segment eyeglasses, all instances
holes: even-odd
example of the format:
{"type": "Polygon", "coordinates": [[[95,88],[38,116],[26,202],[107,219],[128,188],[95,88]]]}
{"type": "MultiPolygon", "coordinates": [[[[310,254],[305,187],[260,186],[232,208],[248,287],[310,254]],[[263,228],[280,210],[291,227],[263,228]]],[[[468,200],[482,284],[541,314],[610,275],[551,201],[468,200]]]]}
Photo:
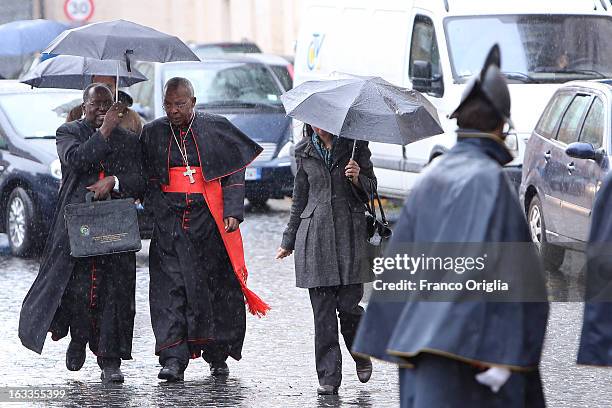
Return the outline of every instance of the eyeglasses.
{"type": "Polygon", "coordinates": [[[99,110],[109,110],[113,103],[112,101],[107,101],[105,102],[85,102],[89,105],[99,110]]]}
{"type": "Polygon", "coordinates": [[[167,111],[172,110],[175,108],[179,110],[184,110],[189,104],[189,102],[183,102],[181,103],[172,104],[168,103],[163,103],[163,107],[164,111],[167,111]]]}

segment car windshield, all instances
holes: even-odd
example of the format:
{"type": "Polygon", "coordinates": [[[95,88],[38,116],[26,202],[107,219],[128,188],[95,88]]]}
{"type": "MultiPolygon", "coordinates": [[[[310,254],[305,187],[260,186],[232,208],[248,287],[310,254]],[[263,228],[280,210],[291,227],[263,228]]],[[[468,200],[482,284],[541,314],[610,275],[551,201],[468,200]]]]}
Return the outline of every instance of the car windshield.
{"type": "Polygon", "coordinates": [[[235,63],[207,63],[201,64],[196,67],[169,67],[164,72],[164,83],[172,77],[184,77],[190,80],[194,87],[198,105],[240,106],[247,105],[266,105],[274,107],[281,107],[280,96],[281,92],[271,73],[264,65],[255,63],[235,63]]]}
{"type": "Polygon", "coordinates": [[[569,80],[605,78],[612,76],[612,44],[609,40],[612,36],[612,18],[601,16],[551,15],[504,15],[502,16],[454,17],[445,19],[445,27],[454,78],[458,82],[464,82],[481,69],[485,57],[492,44],[499,43],[501,51],[502,71],[512,80],[523,82],[564,82],[569,80]]]}
{"type": "Polygon", "coordinates": [[[293,86],[293,80],[287,66],[277,65],[269,65],[270,69],[272,70],[279,80],[283,86],[286,91],[290,90],[293,86]]]}
{"type": "Polygon", "coordinates": [[[57,128],[66,120],[67,113],[74,107],[82,103],[80,93],[76,92],[68,92],[64,93],[58,92],[49,93],[37,92],[27,92],[16,94],[9,94],[0,96],[0,108],[8,118],[15,131],[22,137],[27,138],[55,138],[57,128]]]}

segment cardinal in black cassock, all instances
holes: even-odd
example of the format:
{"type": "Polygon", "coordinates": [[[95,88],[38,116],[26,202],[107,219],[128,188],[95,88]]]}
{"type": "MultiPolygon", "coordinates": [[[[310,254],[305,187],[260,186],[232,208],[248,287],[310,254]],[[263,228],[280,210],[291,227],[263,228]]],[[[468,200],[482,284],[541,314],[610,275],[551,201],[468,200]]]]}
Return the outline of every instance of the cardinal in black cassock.
{"type": "MultiPolygon", "coordinates": [[[[499,50],[496,45],[489,55],[482,72],[467,85],[462,102],[451,117],[457,117],[457,144],[427,170],[406,201],[402,214],[394,229],[387,256],[395,256],[391,248],[413,247],[416,242],[425,250],[450,243],[460,249],[476,245],[491,249],[499,248],[494,266],[503,277],[509,279],[526,265],[531,265],[529,287],[542,295],[533,302],[510,301],[500,302],[476,298],[469,300],[449,296],[449,301],[429,301],[409,297],[407,302],[394,301],[382,292],[375,292],[362,318],[352,351],[397,363],[400,367],[400,388],[401,406],[406,408],[523,407],[541,407],[545,406],[539,373],[539,365],[548,313],[545,285],[537,253],[532,247],[529,231],[521,206],[501,167],[513,158],[504,144],[503,122],[509,122],[510,100],[507,85],[499,70],[499,50]],[[523,249],[520,253],[511,253],[512,248],[523,249]],[[517,256],[525,263],[517,267],[517,256]]],[[[465,272],[461,277],[470,279],[470,272],[465,272]]],[[[409,255],[420,257],[420,252],[409,255]]]]}
{"type": "Polygon", "coordinates": [[[118,126],[125,111],[125,106],[112,103],[112,93],[106,85],[93,83],[84,90],[83,107],[85,118],[64,124],[57,130],[57,149],[62,168],[62,182],[51,231],[45,247],[39,272],[23,303],[19,324],[19,336],[24,346],[38,353],[42,352],[47,332],[51,332],[53,341],[61,339],[70,331],[71,339],[66,356],[68,370],[79,370],[84,363],[87,343],[97,357],[104,381],[123,382],[123,376],[119,368],[122,359],[131,359],[132,339],[135,310],[135,283],[136,271],[135,254],[129,253],[83,258],[72,258],[63,210],[67,204],[84,203],[86,194],[93,190],[96,199],[111,195],[118,198],[140,197],[144,189],[140,157],[140,148],[137,135],[118,126]]]}
{"type": "Polygon", "coordinates": [[[192,84],[184,78],[173,78],[165,85],[164,106],[167,116],[156,120],[144,127],[141,137],[145,177],[148,181],[144,204],[154,219],[154,229],[150,249],[150,300],[151,318],[156,341],[155,351],[163,368],[157,377],[171,381],[181,380],[190,358],[202,357],[209,363],[212,375],[227,375],[229,371],[225,362],[228,356],[240,360],[246,327],[245,302],[253,314],[264,315],[269,307],[246,287],[247,274],[240,232],[238,225],[243,220],[245,167],[263,150],[222,116],[194,112],[195,100],[192,84]]]}

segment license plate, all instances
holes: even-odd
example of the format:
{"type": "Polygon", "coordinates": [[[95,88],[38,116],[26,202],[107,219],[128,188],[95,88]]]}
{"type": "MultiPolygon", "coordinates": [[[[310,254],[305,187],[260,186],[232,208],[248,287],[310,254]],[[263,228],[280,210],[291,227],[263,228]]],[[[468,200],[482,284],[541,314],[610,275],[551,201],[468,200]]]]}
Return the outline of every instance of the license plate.
{"type": "Polygon", "coordinates": [[[245,175],[245,180],[259,180],[261,176],[260,173],[260,168],[246,168],[245,175]]]}

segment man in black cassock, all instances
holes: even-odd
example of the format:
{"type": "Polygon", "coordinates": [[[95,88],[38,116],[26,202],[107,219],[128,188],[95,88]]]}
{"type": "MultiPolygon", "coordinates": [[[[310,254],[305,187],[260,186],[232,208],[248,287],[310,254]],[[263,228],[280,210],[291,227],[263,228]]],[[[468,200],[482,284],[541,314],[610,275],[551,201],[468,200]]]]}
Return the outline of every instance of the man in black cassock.
{"type": "Polygon", "coordinates": [[[194,111],[196,100],[191,82],[183,78],[171,78],[164,88],[164,108],[167,115],[144,126],[141,138],[144,171],[147,182],[144,206],[153,216],[154,228],[150,248],[150,304],[152,325],[156,339],[155,352],[162,366],[158,378],[170,381],[181,381],[190,358],[202,357],[208,362],[212,375],[227,375],[229,371],[226,362],[228,355],[239,361],[245,334],[245,299],[252,313],[262,315],[268,310],[267,305],[246,287],[246,270],[239,225],[243,219],[245,167],[261,152],[261,148],[223,117],[194,111]]]}
{"type": "MultiPolygon", "coordinates": [[[[428,301],[424,298],[408,297],[407,303],[395,300],[382,292],[375,292],[360,323],[353,351],[397,363],[400,367],[400,395],[402,407],[420,408],[441,407],[453,408],[476,407],[545,407],[539,372],[539,365],[548,314],[545,285],[537,253],[532,244],[524,213],[502,167],[513,158],[504,143],[504,122],[510,122],[510,98],[505,79],[501,73],[499,49],[496,45],[491,51],[481,72],[467,84],[461,103],[451,117],[457,117],[457,145],[430,167],[407,199],[386,256],[394,256],[393,248],[427,248],[458,248],[460,253],[471,247],[493,249],[499,262],[493,264],[501,278],[510,279],[528,265],[530,275],[526,285],[541,295],[532,302],[512,301],[489,301],[477,297],[471,300],[448,294],[449,301],[428,301]]],[[[471,271],[456,278],[467,280],[471,278],[471,271]]],[[[417,257],[421,256],[421,251],[408,254],[417,257]]]]}
{"type": "Polygon", "coordinates": [[[125,106],[113,102],[112,92],[105,84],[93,83],[84,90],[83,103],[85,118],[64,124],[57,129],[56,144],[62,168],[62,181],[51,233],[45,247],[39,272],[23,303],[19,324],[19,336],[24,346],[38,353],[42,352],[47,332],[52,332],[52,340],[59,340],[70,332],[71,338],[66,355],[66,367],[73,372],[79,370],[85,362],[87,342],[101,368],[103,381],[124,382],[120,368],[121,360],[131,359],[132,338],[135,309],[135,253],[130,253],[82,258],[71,257],[68,234],[64,219],[64,209],[67,204],[84,203],[87,192],[94,192],[94,199],[104,199],[110,194],[117,198],[140,197],[144,188],[140,157],[140,149],[136,135],[118,126],[125,111],[125,106]]]}

